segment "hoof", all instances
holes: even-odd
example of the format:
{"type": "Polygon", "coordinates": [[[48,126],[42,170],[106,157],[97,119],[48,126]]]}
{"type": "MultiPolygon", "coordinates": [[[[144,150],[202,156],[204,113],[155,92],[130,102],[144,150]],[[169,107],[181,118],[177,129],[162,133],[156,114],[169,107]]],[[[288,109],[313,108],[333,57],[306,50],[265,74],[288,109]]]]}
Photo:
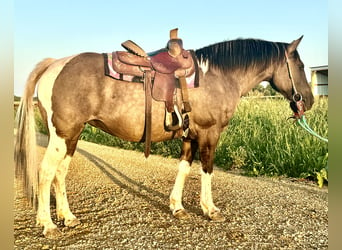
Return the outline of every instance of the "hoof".
{"type": "Polygon", "coordinates": [[[180,209],[176,211],[173,214],[176,218],[182,220],[186,220],[190,218],[190,214],[184,209],[180,209]]]}
{"type": "Polygon", "coordinates": [[[59,228],[54,228],[50,229],[44,230],[43,235],[44,233],[45,238],[52,239],[54,240],[57,239],[62,236],[62,233],[57,229],[59,228]]]}
{"type": "Polygon", "coordinates": [[[81,224],[80,220],[76,218],[72,218],[74,219],[66,220],[64,221],[64,225],[67,227],[74,227],[80,224],[81,224]]]}
{"type": "Polygon", "coordinates": [[[226,219],[225,218],[220,211],[215,211],[211,213],[210,213],[209,217],[212,222],[224,222],[226,219]]]}

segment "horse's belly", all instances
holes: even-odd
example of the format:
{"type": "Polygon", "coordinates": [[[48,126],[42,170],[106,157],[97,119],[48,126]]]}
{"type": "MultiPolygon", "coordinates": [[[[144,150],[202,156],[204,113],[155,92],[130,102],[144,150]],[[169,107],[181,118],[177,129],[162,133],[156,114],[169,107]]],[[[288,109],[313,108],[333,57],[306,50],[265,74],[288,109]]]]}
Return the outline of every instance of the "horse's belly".
{"type": "Polygon", "coordinates": [[[144,133],[144,117],[138,114],[139,113],[134,114],[134,113],[127,112],[122,114],[117,114],[113,117],[103,118],[100,120],[96,120],[89,121],[89,124],[99,128],[108,133],[112,135],[128,141],[140,141],[144,133]]]}
{"type": "MultiPolygon", "coordinates": [[[[144,141],[145,135],[145,110],[144,103],[137,102],[136,105],[120,105],[113,109],[110,115],[107,115],[107,118],[101,118],[101,120],[94,120],[89,122],[90,124],[99,128],[112,135],[128,141],[138,142],[140,141],[144,141]]],[[[152,129],[151,133],[152,141],[161,141],[168,140],[173,138],[178,137],[178,133],[169,132],[164,130],[164,115],[165,117],[164,103],[157,102],[153,101],[152,108],[152,129]]]]}

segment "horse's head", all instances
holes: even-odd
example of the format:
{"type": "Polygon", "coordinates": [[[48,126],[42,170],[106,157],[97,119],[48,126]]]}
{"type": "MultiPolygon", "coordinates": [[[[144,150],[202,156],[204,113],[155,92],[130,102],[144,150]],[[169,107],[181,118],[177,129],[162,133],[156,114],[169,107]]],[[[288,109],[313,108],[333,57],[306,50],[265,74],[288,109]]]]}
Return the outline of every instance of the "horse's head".
{"type": "Polygon", "coordinates": [[[298,112],[297,111],[296,105],[292,105],[301,98],[305,105],[305,110],[309,110],[313,105],[314,99],[311,89],[307,81],[304,70],[304,65],[297,51],[297,47],[301,40],[303,36],[300,37],[300,38],[285,46],[285,54],[284,58],[279,65],[278,69],[275,69],[273,77],[271,81],[271,85],[289,100],[291,101],[291,105],[290,105],[294,112],[298,112]]]}

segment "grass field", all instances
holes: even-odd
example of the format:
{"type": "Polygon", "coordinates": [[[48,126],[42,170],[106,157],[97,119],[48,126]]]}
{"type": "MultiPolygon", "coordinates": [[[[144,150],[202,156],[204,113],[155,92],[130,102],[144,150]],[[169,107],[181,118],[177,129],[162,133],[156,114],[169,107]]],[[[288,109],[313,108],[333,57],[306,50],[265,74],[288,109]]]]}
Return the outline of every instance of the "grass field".
{"type": "MultiPolygon", "coordinates": [[[[276,176],[283,175],[291,177],[300,177],[305,178],[309,176],[314,177],[323,169],[327,169],[328,151],[328,144],[311,135],[305,131],[291,119],[287,120],[288,117],[292,115],[287,101],[283,99],[242,99],[228,129],[221,136],[216,154],[215,163],[224,168],[241,168],[251,175],[265,175],[276,176]]],[[[306,114],[307,120],[312,129],[324,137],[328,137],[328,99],[317,99],[313,109],[306,114]]]]}
{"type": "MultiPolygon", "coordinates": [[[[234,116],[230,122],[229,127],[222,134],[216,151],[215,164],[224,169],[240,169],[246,174],[254,176],[266,175],[267,176],[281,176],[316,179],[325,170],[327,174],[328,164],[328,144],[311,135],[305,131],[291,119],[287,120],[292,114],[287,101],[283,99],[269,99],[245,98],[242,99],[234,116]]],[[[137,143],[127,142],[115,137],[111,136],[96,128],[87,125],[80,137],[80,139],[111,146],[120,147],[126,149],[143,151],[144,147],[144,143],[137,143]]],[[[324,137],[328,137],[328,98],[317,99],[312,109],[306,115],[308,123],[314,131],[324,137]]],[[[179,158],[181,147],[181,140],[174,140],[160,143],[152,143],[151,153],[165,156],[179,158]]],[[[40,131],[45,131],[37,113],[37,126],[40,131]]]]}

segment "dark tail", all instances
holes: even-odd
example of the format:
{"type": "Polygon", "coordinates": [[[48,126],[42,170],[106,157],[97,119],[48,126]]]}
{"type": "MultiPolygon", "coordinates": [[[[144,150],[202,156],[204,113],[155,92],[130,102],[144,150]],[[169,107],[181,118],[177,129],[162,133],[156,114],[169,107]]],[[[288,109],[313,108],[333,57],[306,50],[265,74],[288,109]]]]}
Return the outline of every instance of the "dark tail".
{"type": "Polygon", "coordinates": [[[35,125],[34,114],[33,97],[38,80],[46,70],[56,59],[48,58],[40,62],[31,73],[27,81],[23,95],[16,114],[16,119],[15,123],[16,131],[14,155],[15,167],[15,175],[17,179],[21,180],[24,188],[24,190],[31,205],[33,205],[35,208],[38,190],[38,170],[39,166],[36,162],[36,144],[35,125]]]}

